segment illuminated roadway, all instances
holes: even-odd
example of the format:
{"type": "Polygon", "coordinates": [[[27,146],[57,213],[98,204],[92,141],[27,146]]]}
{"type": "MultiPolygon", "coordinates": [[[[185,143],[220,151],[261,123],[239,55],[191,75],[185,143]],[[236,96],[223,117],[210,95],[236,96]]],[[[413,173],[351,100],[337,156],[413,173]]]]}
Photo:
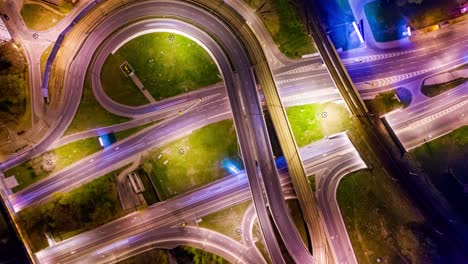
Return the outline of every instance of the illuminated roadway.
{"type": "Polygon", "coordinates": [[[360,132],[362,138],[389,175],[393,175],[399,179],[409,188],[414,191],[419,195],[414,195],[413,199],[417,201],[426,214],[433,218],[438,228],[442,229],[450,235],[460,249],[466,251],[468,243],[468,230],[458,219],[458,213],[448,206],[427,187],[427,183],[422,180],[418,177],[412,177],[410,173],[411,169],[407,161],[400,158],[396,152],[397,145],[389,138],[388,133],[379,120],[371,118],[348,74],[345,70],[334,48],[320,26],[316,15],[313,9],[309,8],[310,18],[311,16],[310,26],[312,31],[312,35],[329,70],[331,75],[353,115],[357,118],[356,127],[360,132]]]}
{"type": "MultiPolygon", "coordinates": [[[[296,74],[291,76],[295,76],[299,78],[304,77],[299,75],[302,73],[294,73],[296,74]]],[[[326,99],[323,100],[326,100],[330,98],[331,97],[326,97],[331,95],[329,95],[324,94],[326,95],[324,95],[326,99]]],[[[276,81],[279,82],[277,81],[282,81],[280,76],[280,78],[276,77],[278,78],[275,78],[276,81]]],[[[323,77],[323,83],[326,84],[326,77],[323,77]]],[[[301,80],[297,80],[294,82],[296,82],[295,84],[299,83],[300,81],[301,83],[301,80]]],[[[285,81],[290,80],[287,78],[285,78],[285,81]]],[[[322,86],[322,83],[320,83],[320,86],[322,86]]],[[[336,95],[332,95],[332,97],[337,95],[335,94],[336,95]]],[[[293,91],[292,94],[294,95],[293,91]]],[[[305,75],[304,73],[303,75],[305,75]]],[[[303,78],[302,80],[304,80],[303,78]]],[[[286,81],[285,83],[287,83],[286,81]]],[[[39,151],[38,152],[39,154],[39,151]]]]}
{"type": "MultiPolygon", "coordinates": [[[[256,90],[255,82],[251,78],[250,65],[246,57],[242,53],[243,47],[239,45],[238,40],[229,35],[230,31],[225,29],[221,23],[219,28],[210,27],[215,31],[214,35],[224,36],[223,41],[228,39],[226,48],[236,60],[231,62],[237,63],[238,74],[231,76],[230,64],[222,61],[223,57],[218,57],[217,60],[223,73],[230,100],[236,100],[230,103],[236,115],[234,117],[237,129],[239,141],[245,158],[244,162],[249,176],[255,203],[268,248],[275,262],[282,262],[282,257],[274,235],[263,197],[260,180],[257,176],[257,161],[263,176],[273,173],[270,177],[275,179],[275,168],[271,169],[271,162],[270,157],[265,155],[271,155],[271,148],[267,139],[265,126],[256,90]],[[237,92],[237,83],[241,83],[242,97],[237,92]],[[246,108],[241,108],[240,100],[247,100],[242,105],[246,108]],[[247,129],[254,126],[258,127],[253,131],[247,129]],[[255,159],[251,150],[261,152],[255,154],[255,159]],[[249,115],[242,113],[247,110],[249,115]],[[233,76],[237,80],[231,79],[233,76]]],[[[186,13],[186,17],[196,17],[200,19],[202,23],[206,23],[205,19],[213,25],[218,23],[208,13],[204,12],[197,16],[193,16],[194,12],[201,12],[201,10],[193,8],[183,3],[161,2],[148,2],[140,4],[135,4],[115,12],[121,14],[117,20],[123,23],[125,17],[135,17],[158,14],[174,14],[179,17],[186,13]],[[140,8],[138,12],[121,12],[125,9],[130,10],[140,8]]],[[[310,256],[302,243],[297,239],[298,235],[288,214],[284,215],[275,215],[275,219],[284,219],[276,222],[280,227],[280,233],[286,241],[288,249],[304,249],[305,254],[301,257],[297,250],[291,254],[301,262],[313,262],[304,260],[310,256]],[[288,226],[288,231],[283,229],[288,226]]],[[[67,81],[77,85],[79,93],[83,82],[79,75],[71,74],[67,81]]],[[[73,73],[73,67],[82,65],[84,57],[76,56],[69,73],[73,73]]],[[[92,30],[88,39],[95,41],[96,30],[92,30]]],[[[65,104],[65,108],[72,109],[72,114],[77,107],[72,104],[65,104]]],[[[81,50],[89,50],[86,46],[88,42],[84,43],[81,50]]],[[[113,22],[107,21],[106,26],[113,22]]]]}
{"type": "MultiPolygon", "coordinates": [[[[190,223],[206,215],[249,200],[251,196],[245,171],[225,177],[215,182],[183,195],[150,206],[147,210],[136,212],[87,232],[80,234],[39,252],[36,255],[40,263],[73,262],[81,260],[92,260],[97,258],[101,255],[107,256],[111,253],[118,256],[121,251],[128,250],[133,242],[133,238],[155,233],[184,222],[190,223]]],[[[330,139],[324,139],[301,149],[301,154],[304,158],[304,163],[309,175],[334,179],[341,178],[353,168],[347,166],[340,170],[332,169],[353,159],[362,165],[359,156],[345,135],[340,134],[330,139]]],[[[278,162],[282,185],[289,194],[291,190],[290,182],[284,162],[278,162]]],[[[346,239],[346,229],[342,226],[332,227],[328,232],[339,232],[346,239]]],[[[342,221],[339,214],[330,214],[331,223],[342,221]]],[[[324,207],[338,207],[336,203],[325,203],[324,207]]],[[[331,186],[331,191],[336,190],[336,186],[331,186]]],[[[322,191],[319,191],[319,202],[322,191]]],[[[319,180],[317,186],[322,186],[319,180]]],[[[243,232],[251,232],[249,230],[243,230],[243,232]]],[[[360,166],[353,169],[363,168],[360,166]]],[[[337,181],[332,182],[337,185],[337,181]]],[[[326,199],[330,199],[327,195],[326,199]]]]}
{"type": "MultiPolygon", "coordinates": [[[[463,54],[467,41],[466,35],[468,34],[464,29],[463,25],[453,25],[453,34],[444,34],[431,40],[427,46],[421,48],[415,47],[411,49],[400,51],[390,51],[386,53],[373,54],[371,49],[341,53],[342,57],[352,78],[357,82],[368,82],[377,78],[391,79],[395,75],[405,72],[412,72],[411,66],[416,70],[419,65],[428,65],[420,68],[426,68],[434,65],[439,66],[441,60],[447,61],[441,51],[450,48],[453,54],[463,54]],[[364,63],[353,62],[354,58],[363,59],[364,63]],[[364,72],[368,74],[362,76],[364,72]]],[[[302,103],[308,103],[320,101],[338,100],[340,97],[328,73],[326,68],[317,68],[316,64],[320,63],[321,58],[315,57],[305,61],[289,62],[286,66],[273,70],[277,86],[282,89],[282,99],[285,106],[290,106],[289,102],[294,99],[290,97],[302,98],[302,103]],[[288,70],[302,73],[303,77],[291,72],[284,74],[288,70]],[[301,90],[305,93],[293,92],[301,90]],[[291,96],[288,94],[297,94],[291,96]]],[[[20,19],[19,13],[8,0],[4,11],[10,14],[11,19],[6,22],[20,38],[27,48],[30,44],[36,46],[43,41],[43,32],[40,32],[38,40],[34,40],[20,19]]],[[[62,130],[60,126],[50,130],[60,130],[51,134],[45,139],[46,143],[37,145],[28,151],[28,155],[21,154],[22,158],[15,157],[1,167],[6,168],[13,160],[16,165],[42,152],[45,145],[49,146],[52,141],[47,139],[56,139],[62,130]]],[[[382,90],[393,89],[388,86],[371,88],[369,84],[369,88],[361,89],[361,95],[369,99],[382,90]]],[[[83,8],[86,1],[80,1],[80,5],[71,12],[58,26],[64,25],[76,14],[78,10],[83,8]]],[[[417,80],[431,73],[405,80],[392,85],[404,86],[413,79],[417,80]]],[[[261,42],[270,43],[272,38],[261,33],[261,42]]],[[[35,75],[31,77],[31,85],[39,83],[40,77],[35,75]]],[[[259,21],[253,21],[250,25],[259,31],[259,21]]],[[[40,57],[40,53],[30,57],[40,57]]],[[[32,95],[37,90],[32,87],[32,95]]],[[[270,44],[265,47],[273,50],[270,44]]],[[[246,8],[238,7],[241,11],[246,8]]],[[[34,73],[39,74],[38,69],[34,73]]],[[[32,64],[33,68],[38,65],[32,64]]],[[[282,60],[283,64],[287,63],[282,60]]]]}
{"type": "MultiPolygon", "coordinates": [[[[401,74],[413,72],[435,66],[440,67],[443,62],[447,62],[446,56],[464,55],[468,39],[464,24],[450,25],[451,32],[448,32],[424,42],[424,46],[420,47],[416,43],[414,47],[384,52],[376,52],[370,49],[364,49],[342,53],[341,56],[354,81],[365,85],[360,91],[363,98],[371,98],[383,90],[393,89],[392,85],[380,87],[371,87],[368,83],[375,79],[394,79],[401,74]],[[355,57],[361,59],[364,63],[354,62],[355,57]],[[443,53],[449,48],[451,52],[443,53]]],[[[299,95],[304,99],[303,103],[341,99],[337,90],[333,89],[334,85],[325,68],[321,70],[313,66],[322,60],[317,56],[304,60],[293,62],[284,58],[277,50],[269,35],[265,34],[266,30],[262,28],[258,18],[241,3],[227,1],[232,6],[245,17],[249,19],[249,24],[259,37],[264,49],[272,50],[270,53],[285,66],[280,69],[301,70],[305,76],[298,76],[294,74],[284,75],[287,80],[278,80],[277,70],[273,69],[278,87],[282,88],[287,85],[293,89],[303,89],[305,93],[299,95]],[[304,71],[304,67],[312,70],[304,71]],[[315,92],[310,93],[311,89],[315,92]]],[[[15,36],[20,39],[26,50],[29,60],[37,62],[30,65],[34,68],[30,83],[34,85],[40,82],[38,64],[42,49],[37,48],[44,40],[48,41],[46,46],[53,42],[58,34],[89,1],[82,0],[57,26],[46,32],[39,32],[39,37],[36,41],[32,37],[33,31],[27,29],[21,19],[16,6],[9,0],[3,10],[10,15],[10,20],[5,21],[15,36]],[[34,45],[34,50],[28,47],[34,45]],[[32,56],[28,52],[33,52],[32,56]]],[[[394,83],[393,86],[405,87],[405,84],[412,80],[417,80],[431,73],[426,73],[398,83],[394,83]]],[[[39,102],[33,109],[33,113],[41,113],[34,109],[42,109],[41,96],[33,96],[38,89],[32,88],[32,96],[40,98],[32,102],[39,102]]],[[[34,149],[28,151],[36,155],[41,152],[35,150],[44,148],[36,145],[34,149]]],[[[282,96],[285,106],[290,98],[282,96]]],[[[55,133],[47,138],[56,138],[55,133]]],[[[44,128],[45,123],[41,123],[40,127],[44,128]]],[[[20,160],[27,160],[30,155],[20,160]]],[[[418,91],[418,86],[413,92],[418,91]]],[[[466,56],[464,62],[467,63],[466,56]]],[[[448,68],[447,64],[443,68],[448,68]]],[[[453,61],[452,65],[457,64],[453,61]]]]}
{"type": "Polygon", "coordinates": [[[408,108],[402,109],[386,115],[386,120],[394,130],[399,139],[406,150],[412,149],[426,142],[449,133],[458,128],[468,124],[468,81],[466,83],[440,95],[429,99],[427,101],[412,105],[408,108]],[[457,98],[454,100],[446,99],[449,97],[457,98]],[[400,117],[405,116],[405,118],[400,117]]]}

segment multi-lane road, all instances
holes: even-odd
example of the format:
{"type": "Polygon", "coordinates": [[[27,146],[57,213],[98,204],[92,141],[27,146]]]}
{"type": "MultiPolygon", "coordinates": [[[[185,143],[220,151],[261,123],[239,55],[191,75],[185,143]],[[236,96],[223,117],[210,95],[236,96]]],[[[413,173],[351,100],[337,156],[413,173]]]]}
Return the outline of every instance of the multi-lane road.
{"type": "MultiPolygon", "coordinates": [[[[107,256],[111,250],[114,255],[118,255],[123,250],[128,250],[129,244],[133,243],[133,238],[141,236],[151,230],[159,230],[185,222],[192,223],[197,219],[209,214],[252,199],[245,170],[236,174],[228,176],[192,192],[156,204],[144,211],[132,213],[105,225],[66,240],[54,246],[41,251],[36,254],[41,263],[64,262],[78,262],[84,259],[93,259],[101,254],[107,256]]],[[[364,167],[362,161],[353,146],[343,133],[335,137],[314,143],[301,149],[301,155],[304,159],[304,165],[307,171],[307,175],[316,175],[319,188],[323,179],[333,178],[335,182],[347,174],[349,170],[355,170],[364,167]],[[342,169],[336,170],[342,163],[346,163],[353,159],[353,164],[348,164],[342,169]]],[[[340,234],[334,241],[339,241],[349,249],[351,246],[347,238],[346,230],[339,214],[326,214],[331,221],[326,223],[331,226],[328,232],[340,234]]],[[[291,182],[288,175],[284,160],[278,160],[277,165],[280,172],[283,189],[291,193],[291,182]]],[[[325,190],[319,190],[318,197],[325,195],[324,200],[328,201],[322,205],[326,211],[339,210],[333,195],[329,196],[325,190]]],[[[252,232],[250,223],[242,230],[243,233],[252,232]]],[[[349,252],[337,252],[338,255],[349,252]]],[[[333,186],[332,193],[337,188],[333,186]]]]}
{"type": "MultiPolygon", "coordinates": [[[[119,105],[111,101],[100,88],[99,74],[93,74],[93,89],[99,102],[109,111],[136,119],[128,123],[135,125],[165,118],[166,121],[145,130],[133,137],[94,155],[11,196],[11,203],[16,211],[35,202],[48,200],[54,192],[69,190],[131,160],[133,156],[145,149],[154,148],[212,122],[234,117],[243,153],[245,160],[254,200],[270,253],[275,261],[282,262],[272,230],[276,225],[292,257],[300,263],[313,262],[298,235],[287,212],[283,196],[276,193],[281,183],[272,162],[272,156],[257,94],[256,81],[253,77],[248,54],[243,54],[244,47],[229,29],[209,13],[192,8],[187,4],[168,2],[160,5],[141,4],[129,5],[114,13],[110,12],[100,23],[107,25],[101,31],[99,26],[86,33],[86,41],[79,46],[67,49],[76,51],[76,55],[70,62],[66,83],[63,108],[47,137],[34,148],[0,165],[4,169],[34,156],[49,148],[69,141],[65,140],[57,141],[71,121],[78,105],[87,65],[94,65],[97,73],[112,46],[121,43],[123,38],[133,32],[161,28],[177,30],[188,33],[205,45],[215,58],[224,77],[224,84],[211,87],[153,105],[134,108],[119,105]],[[169,14],[178,17],[194,19],[197,25],[219,25],[219,27],[207,27],[228,49],[229,59],[211,37],[198,28],[176,20],[156,20],[151,22],[159,25],[136,23],[108,38],[115,29],[133,19],[156,14],[169,14]],[[263,195],[265,189],[276,222],[270,221],[263,195]],[[110,39],[93,61],[93,54],[105,39],[110,39]],[[256,168],[255,160],[261,167],[260,173],[256,168]],[[196,20],[192,17],[194,13],[199,12],[196,20]],[[186,111],[180,116],[175,115],[180,111],[186,111]]],[[[466,47],[466,40],[461,39],[466,33],[458,27],[453,30],[459,35],[443,35],[439,43],[435,43],[433,49],[416,48],[407,52],[393,52],[391,56],[370,55],[355,53],[359,60],[347,59],[349,54],[342,55],[350,75],[366,97],[371,97],[381,91],[409,83],[441,69],[451,67],[466,61],[465,57],[456,56],[466,47]],[[450,40],[455,55],[447,56],[435,49],[445,40],[450,40]],[[435,57],[440,62],[440,66],[432,66],[435,57]],[[423,61],[419,68],[410,61],[423,61]],[[367,87],[369,82],[376,83],[375,87],[367,87]]],[[[265,53],[270,54],[268,62],[285,106],[341,99],[327,70],[318,55],[298,62],[287,59],[280,53],[259,21],[241,2],[227,2],[247,19],[247,23],[257,35],[265,53]]],[[[346,158],[341,165],[332,167],[318,183],[318,202],[326,228],[335,261],[355,262],[337,206],[327,209],[327,204],[333,200],[339,179],[336,175],[344,176],[346,171],[361,168],[364,164],[353,154],[342,154],[346,158]]],[[[424,122],[418,124],[449,124],[452,129],[466,122],[466,105],[458,99],[458,108],[447,111],[447,101],[452,102],[457,98],[466,98],[466,89],[461,88],[447,95],[443,103],[441,99],[427,100],[419,95],[415,97],[420,104],[392,114],[399,123],[395,123],[396,134],[408,142],[408,148],[420,144],[423,134],[415,134],[404,124],[422,118],[424,122]]],[[[67,25],[78,11],[74,11],[60,26],[67,25]]],[[[23,39],[33,42],[28,32],[20,31],[23,39]]],[[[71,140],[96,133],[92,131],[67,139],[71,140]]],[[[58,27],[46,34],[38,35],[56,34],[61,31],[58,27]]],[[[81,1],[78,10],[82,9],[88,1],[81,1]]],[[[22,21],[14,19],[10,28],[22,21]]],[[[435,131],[434,137],[447,131],[435,131]]],[[[393,126],[392,116],[388,116],[389,123],[393,126]]],[[[219,12],[231,12],[218,7],[219,12]]],[[[10,4],[10,13],[16,9],[10,4]]],[[[333,153],[337,154],[341,152],[333,148],[333,153]]],[[[174,237],[184,235],[175,232],[174,237]]]]}

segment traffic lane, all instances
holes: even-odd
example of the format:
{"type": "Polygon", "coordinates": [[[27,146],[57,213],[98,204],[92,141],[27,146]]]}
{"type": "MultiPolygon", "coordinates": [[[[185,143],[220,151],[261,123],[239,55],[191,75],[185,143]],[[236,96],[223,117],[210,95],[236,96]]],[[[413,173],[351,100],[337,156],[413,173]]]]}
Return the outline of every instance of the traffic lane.
{"type": "Polygon", "coordinates": [[[142,250],[147,250],[151,248],[170,248],[182,245],[190,245],[218,255],[233,263],[266,263],[253,254],[246,254],[248,248],[231,238],[216,232],[207,229],[188,226],[184,228],[180,227],[176,227],[161,229],[154,229],[147,232],[130,237],[128,239],[115,241],[112,246],[102,249],[83,259],[74,259],[70,261],[64,259],[60,260],[69,263],[79,263],[83,261],[87,263],[112,263],[123,260],[142,250]]]}
{"type": "Polygon", "coordinates": [[[397,59],[395,58],[386,62],[371,62],[360,65],[350,65],[346,68],[354,83],[357,83],[365,81],[379,79],[394,76],[402,75],[413,72],[416,72],[427,69],[438,69],[436,70],[448,69],[458,64],[463,63],[464,60],[459,60],[463,57],[466,46],[464,46],[454,52],[440,51],[435,54],[428,53],[419,55],[418,57],[412,58],[397,59]]]}
{"type": "Polygon", "coordinates": [[[317,103],[324,103],[334,101],[342,101],[342,98],[338,91],[334,91],[329,93],[325,93],[320,95],[316,95],[316,96],[311,93],[292,95],[294,96],[283,97],[282,100],[283,106],[286,107],[296,106],[317,103]]]}
{"type": "Polygon", "coordinates": [[[335,86],[333,82],[328,73],[321,72],[309,73],[301,73],[284,75],[275,77],[275,83],[279,89],[280,94],[293,92],[289,90],[293,90],[297,93],[302,92],[313,92],[314,90],[326,88],[334,88],[335,86]]]}
{"type": "MultiPolygon", "coordinates": [[[[135,218],[120,225],[114,225],[107,229],[101,229],[98,237],[83,236],[79,238],[90,238],[94,243],[80,244],[77,246],[77,250],[81,256],[74,254],[70,256],[70,250],[66,247],[61,247],[61,251],[55,250],[55,254],[60,257],[73,258],[89,255],[109,246],[109,244],[118,239],[123,239],[138,233],[146,232],[150,228],[157,228],[155,227],[166,228],[184,222],[189,222],[194,221],[198,218],[231,206],[244,201],[250,198],[247,180],[239,191],[230,189],[228,194],[225,187],[219,189],[218,193],[222,191],[221,195],[213,196],[212,192],[203,199],[193,196],[189,199],[176,203],[167,201],[162,214],[158,213],[144,214],[140,215],[140,219],[135,218]],[[227,200],[226,195],[230,195],[227,200]]],[[[79,241],[77,238],[74,242],[79,241]]]]}
{"type": "Polygon", "coordinates": [[[256,215],[255,208],[253,204],[250,204],[246,210],[244,214],[240,225],[240,229],[242,230],[242,243],[247,246],[250,247],[256,247],[252,232],[254,223],[255,223],[256,215]]]}
{"type": "Polygon", "coordinates": [[[338,263],[357,263],[351,243],[336,199],[336,193],[340,180],[351,172],[366,168],[365,165],[359,157],[358,153],[354,151],[342,157],[340,163],[333,167],[326,174],[322,175],[318,184],[318,190],[317,195],[320,209],[324,218],[326,229],[332,245],[332,249],[335,260],[338,263]]]}
{"type": "Polygon", "coordinates": [[[277,68],[272,71],[275,76],[277,76],[291,72],[304,71],[302,70],[309,71],[314,70],[325,69],[326,71],[326,67],[323,66],[323,62],[319,54],[317,52],[317,54],[311,57],[306,59],[296,60],[292,64],[277,68]]]}
{"type": "Polygon", "coordinates": [[[344,148],[353,147],[347,136],[345,132],[341,132],[330,136],[321,140],[312,143],[300,148],[300,154],[303,162],[310,162],[314,159],[320,159],[334,153],[339,152],[340,149],[344,148]]]}
{"type": "Polygon", "coordinates": [[[435,114],[439,112],[443,111],[466,100],[468,96],[468,83],[463,84],[458,87],[431,98],[429,98],[425,101],[397,111],[386,115],[387,122],[391,125],[393,129],[398,130],[412,124],[416,121],[435,114]],[[406,118],[401,118],[403,116],[406,118]]]}
{"type": "MultiPolygon", "coordinates": [[[[315,261],[301,239],[289,214],[286,203],[281,191],[281,186],[276,168],[273,164],[274,160],[262,111],[254,80],[246,77],[253,74],[252,69],[249,64],[247,58],[244,58],[246,66],[239,69],[239,82],[242,89],[242,97],[245,101],[244,105],[248,110],[248,114],[246,118],[251,127],[255,127],[255,131],[250,131],[252,136],[255,140],[255,148],[258,165],[260,169],[262,182],[266,192],[270,210],[280,235],[283,240],[288,251],[293,259],[299,263],[314,263],[315,261]],[[255,89],[245,89],[252,86],[255,89]]],[[[257,212],[262,226],[261,214],[257,212]]],[[[257,176],[253,180],[258,181],[257,176]]],[[[264,240],[268,241],[267,236],[264,240]]],[[[276,258],[272,255],[272,259],[276,258]]]]}
{"type": "Polygon", "coordinates": [[[464,100],[464,105],[449,113],[434,117],[435,118],[427,122],[421,122],[395,131],[398,138],[406,150],[408,151],[425,143],[432,140],[447,134],[458,128],[468,125],[468,100],[464,100]]]}

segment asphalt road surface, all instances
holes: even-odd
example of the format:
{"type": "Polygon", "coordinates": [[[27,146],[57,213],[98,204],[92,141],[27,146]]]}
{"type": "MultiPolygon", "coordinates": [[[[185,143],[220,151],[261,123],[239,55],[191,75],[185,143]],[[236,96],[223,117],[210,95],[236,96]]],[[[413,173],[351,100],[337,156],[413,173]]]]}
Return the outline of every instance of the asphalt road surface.
{"type": "MultiPolygon", "coordinates": [[[[212,213],[246,201],[251,199],[248,181],[244,170],[236,174],[228,176],[201,188],[185,194],[153,205],[146,210],[133,213],[100,227],[73,237],[53,246],[36,253],[36,256],[41,263],[73,262],[81,260],[93,259],[98,255],[108,256],[110,248],[112,253],[118,255],[120,251],[128,251],[133,238],[153,233],[149,230],[162,230],[179,224],[183,222],[189,223],[212,213]]],[[[301,154],[304,158],[304,164],[308,171],[308,175],[322,175],[323,179],[333,178],[332,184],[325,185],[331,193],[335,193],[337,183],[336,179],[342,177],[348,173],[349,166],[342,170],[334,171],[333,169],[348,160],[359,160],[355,150],[345,135],[341,134],[336,137],[319,141],[301,149],[301,154]],[[322,174],[329,168],[331,173],[322,174]],[[320,146],[320,151],[315,147],[320,146]]],[[[281,173],[281,182],[284,190],[292,190],[284,161],[278,161],[278,169],[281,173]]],[[[327,232],[343,232],[343,239],[347,238],[343,223],[327,232]]],[[[342,221],[340,214],[327,214],[330,218],[334,219],[333,223],[342,221]]],[[[320,195],[329,193],[321,189],[318,193],[320,201],[320,195]]],[[[335,207],[336,203],[326,203],[325,206],[335,207]]],[[[242,230],[246,232],[250,230],[242,230]]]]}

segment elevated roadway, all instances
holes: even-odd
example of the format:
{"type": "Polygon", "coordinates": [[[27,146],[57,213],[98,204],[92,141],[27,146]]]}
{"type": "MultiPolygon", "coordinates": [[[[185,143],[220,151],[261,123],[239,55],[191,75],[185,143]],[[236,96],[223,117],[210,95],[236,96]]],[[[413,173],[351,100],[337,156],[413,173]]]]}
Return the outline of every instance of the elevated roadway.
{"type": "MultiPolygon", "coordinates": [[[[233,111],[239,139],[245,160],[245,166],[248,171],[248,175],[252,179],[254,200],[260,205],[256,207],[258,211],[260,223],[270,250],[276,242],[263,198],[260,180],[257,176],[257,161],[261,169],[269,167],[270,160],[261,156],[271,153],[267,135],[263,134],[260,141],[256,140],[261,133],[266,133],[266,131],[256,90],[255,82],[251,79],[250,63],[248,59],[243,53],[244,47],[234,34],[212,14],[187,3],[155,2],[148,1],[143,3],[137,3],[123,8],[128,10],[132,8],[136,9],[141,8],[136,12],[121,12],[118,22],[129,21],[122,18],[135,18],[158,14],[165,15],[171,15],[188,19],[192,18],[194,13],[200,12],[200,16],[195,16],[202,24],[209,22],[214,35],[222,36],[226,48],[231,53],[230,56],[236,60],[230,62],[235,64],[238,71],[234,76],[227,73],[232,73],[231,65],[224,57],[224,53],[218,47],[218,52],[222,57],[217,57],[227,88],[233,111]],[[255,123],[262,125],[264,130],[254,130],[257,134],[254,139],[252,132],[255,123]],[[242,83],[243,97],[238,94],[239,88],[238,83],[242,83]],[[262,149],[263,153],[256,153],[254,158],[252,151],[262,149]],[[243,112],[247,110],[253,119],[245,119],[248,115],[243,112]],[[240,102],[246,99],[242,108],[240,102]],[[216,23],[219,27],[212,27],[216,23]],[[254,115],[255,111],[261,115],[254,115]],[[179,8],[174,8],[177,4],[179,8]],[[264,208],[262,213],[260,208],[264,208]],[[264,230],[269,230],[269,234],[264,230]]],[[[68,73],[73,73],[73,66],[87,65],[90,58],[75,55],[76,60],[72,60],[71,69],[68,73]]],[[[79,78],[79,74],[70,76],[67,81],[80,87],[76,90],[80,92],[84,78],[79,78]]],[[[98,35],[94,29],[89,35],[87,39],[92,40],[81,44],[81,50],[88,50],[86,46],[92,45],[98,35]]],[[[270,252],[273,259],[282,260],[278,245],[275,252],[270,252]]],[[[76,110],[76,103],[71,102],[64,107],[69,109],[72,115],[76,110]]],[[[286,218],[286,226],[293,228],[289,215],[276,217],[286,218]]],[[[283,230],[279,233],[291,235],[298,234],[289,228],[287,231],[283,230]]],[[[287,243],[289,248],[297,244],[298,240],[287,243]]],[[[107,24],[113,24],[108,15],[105,19],[107,24]]],[[[60,133],[60,129],[55,129],[56,133],[60,133]]],[[[310,256],[306,250],[306,256],[310,256]]],[[[275,172],[270,170],[266,173],[275,172]]],[[[63,122],[65,128],[67,123],[63,122]]]]}

